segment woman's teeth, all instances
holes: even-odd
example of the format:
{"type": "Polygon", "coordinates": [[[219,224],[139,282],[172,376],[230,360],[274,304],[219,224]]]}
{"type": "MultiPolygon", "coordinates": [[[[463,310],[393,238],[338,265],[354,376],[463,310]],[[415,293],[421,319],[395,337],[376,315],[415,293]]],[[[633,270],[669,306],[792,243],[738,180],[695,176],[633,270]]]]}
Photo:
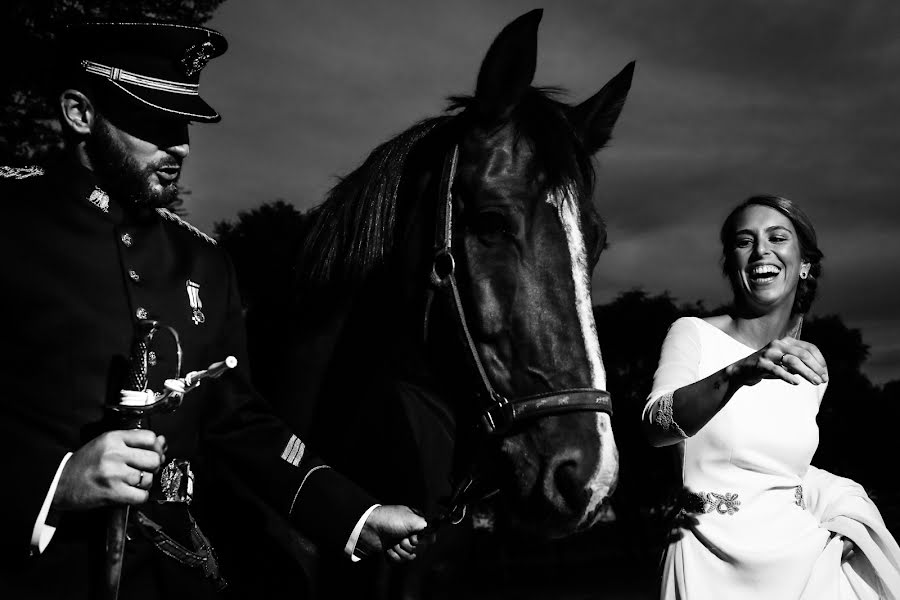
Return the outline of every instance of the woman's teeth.
{"type": "Polygon", "coordinates": [[[750,271],[750,278],[755,281],[761,283],[766,283],[773,280],[780,273],[781,269],[774,265],[761,265],[753,267],[750,271]]]}

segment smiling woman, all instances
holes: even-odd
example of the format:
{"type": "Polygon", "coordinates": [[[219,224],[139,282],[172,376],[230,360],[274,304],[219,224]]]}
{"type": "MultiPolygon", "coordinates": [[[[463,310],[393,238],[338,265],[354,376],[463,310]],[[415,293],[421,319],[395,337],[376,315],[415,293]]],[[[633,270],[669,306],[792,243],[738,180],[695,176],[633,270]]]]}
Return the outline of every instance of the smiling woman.
{"type": "Polygon", "coordinates": [[[730,313],[704,319],[682,318],[671,325],[643,417],[645,431],[654,446],[678,444],[683,482],[677,539],[668,548],[662,585],[662,598],[780,598],[787,599],[852,598],[896,598],[900,592],[900,550],[860,485],[809,465],[820,439],[815,419],[829,378],[825,360],[816,346],[799,339],[803,315],[811,308],[823,257],[812,222],[792,201],[777,196],[753,196],[734,209],[721,227],[723,270],[731,283],[734,299],[730,313]]]}
{"type": "Polygon", "coordinates": [[[816,232],[809,217],[790,200],[777,196],[760,195],[750,198],[734,209],[724,222],[720,234],[723,251],[723,272],[731,281],[735,299],[744,297],[738,288],[746,279],[738,275],[749,264],[755,272],[747,274],[757,288],[764,288],[777,279],[781,282],[792,281],[796,284],[792,307],[792,314],[803,315],[808,312],[815,297],[819,278],[822,273],[821,261],[824,255],[818,247],[816,232]],[[758,244],[770,244],[771,252],[782,264],[774,264],[765,260],[752,262],[752,252],[760,250],[758,244]],[[778,279],[786,264],[785,260],[799,264],[798,278],[787,272],[778,279]],[[766,223],[764,232],[759,230],[760,223],[766,223]],[[792,259],[788,255],[800,253],[792,259]],[[753,223],[758,226],[754,232],[753,223]]]}

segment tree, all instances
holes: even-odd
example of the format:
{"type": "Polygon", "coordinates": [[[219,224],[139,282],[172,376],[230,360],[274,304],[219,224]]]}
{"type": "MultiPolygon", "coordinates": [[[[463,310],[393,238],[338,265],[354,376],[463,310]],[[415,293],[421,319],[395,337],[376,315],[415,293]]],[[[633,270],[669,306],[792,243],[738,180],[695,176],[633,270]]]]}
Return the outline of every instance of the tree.
{"type": "Polygon", "coordinates": [[[5,0],[0,7],[0,55],[6,58],[0,85],[0,165],[45,164],[61,146],[59,127],[56,121],[56,111],[44,87],[53,68],[53,44],[55,32],[65,24],[92,21],[144,21],[175,22],[199,25],[209,20],[215,10],[224,0],[146,0],[136,3],[113,0],[5,0]]]}
{"type": "Polygon", "coordinates": [[[641,414],[650,391],[662,344],[670,325],[680,316],[708,314],[702,303],[678,305],[668,292],[652,296],[641,290],[632,290],[623,293],[610,303],[593,307],[607,376],[607,386],[612,396],[615,413],[614,426],[620,458],[620,479],[613,501],[621,526],[633,532],[630,541],[633,553],[646,554],[664,541],[667,509],[680,485],[674,465],[673,448],[652,448],[645,440],[641,426],[641,414]]]}
{"type": "Polygon", "coordinates": [[[821,351],[827,362],[829,377],[828,388],[819,411],[820,443],[814,460],[817,465],[844,476],[850,477],[865,485],[878,485],[879,474],[872,467],[877,465],[871,460],[885,440],[879,432],[884,421],[879,414],[882,396],[860,369],[868,355],[868,346],[863,342],[860,330],[848,328],[836,314],[811,319],[804,325],[803,338],[815,344],[821,351]]]}
{"type": "Polygon", "coordinates": [[[222,247],[229,253],[234,263],[248,325],[248,347],[253,375],[259,389],[269,391],[269,384],[277,374],[271,371],[278,358],[271,354],[283,346],[284,326],[294,308],[294,269],[298,248],[307,222],[306,215],[281,199],[238,214],[234,222],[223,221],[214,224],[214,233],[222,247]]]}

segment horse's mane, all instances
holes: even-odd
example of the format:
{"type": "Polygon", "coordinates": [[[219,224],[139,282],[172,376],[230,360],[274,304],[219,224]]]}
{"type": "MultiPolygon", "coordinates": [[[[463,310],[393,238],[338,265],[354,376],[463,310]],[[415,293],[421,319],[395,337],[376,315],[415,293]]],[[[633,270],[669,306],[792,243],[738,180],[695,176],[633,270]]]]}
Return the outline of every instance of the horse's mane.
{"type": "MultiPolygon", "coordinates": [[[[363,281],[372,271],[385,263],[392,249],[397,221],[397,201],[405,164],[415,146],[438,127],[454,119],[463,127],[477,122],[477,97],[452,96],[446,114],[421,121],[376,148],[361,166],[339,181],[328,193],[324,202],[310,213],[310,222],[301,249],[297,271],[301,284],[313,282],[352,283],[363,281]]],[[[556,99],[561,92],[556,88],[530,88],[508,116],[518,136],[529,141],[550,187],[571,187],[578,191],[576,197],[591,199],[593,190],[594,171],[590,153],[585,149],[566,117],[567,104],[556,99]]]]}
{"type": "Polygon", "coordinates": [[[415,145],[442,123],[451,118],[447,115],[424,120],[377,147],[360,167],[341,179],[328,193],[324,202],[311,212],[311,222],[302,246],[298,271],[301,281],[358,281],[383,263],[392,246],[397,216],[397,199],[406,161],[415,145]]]}

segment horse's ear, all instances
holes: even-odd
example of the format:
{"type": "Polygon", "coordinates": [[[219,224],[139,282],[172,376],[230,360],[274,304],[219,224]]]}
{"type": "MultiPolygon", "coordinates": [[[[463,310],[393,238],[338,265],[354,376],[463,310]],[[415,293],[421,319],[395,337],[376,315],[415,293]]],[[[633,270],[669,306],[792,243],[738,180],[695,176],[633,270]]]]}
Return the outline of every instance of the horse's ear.
{"type": "Polygon", "coordinates": [[[577,106],[570,109],[568,116],[570,121],[580,136],[587,150],[592,153],[598,151],[609,141],[614,126],[619,116],[631,85],[635,64],[633,60],[618,74],[613,78],[594,96],[577,106]]]}
{"type": "Polygon", "coordinates": [[[537,51],[537,31],[543,13],[543,9],[536,9],[524,14],[507,25],[499,34],[490,47],[482,63],[477,80],[475,98],[482,117],[488,119],[504,118],[518,102],[530,85],[535,75],[537,51]]]}

